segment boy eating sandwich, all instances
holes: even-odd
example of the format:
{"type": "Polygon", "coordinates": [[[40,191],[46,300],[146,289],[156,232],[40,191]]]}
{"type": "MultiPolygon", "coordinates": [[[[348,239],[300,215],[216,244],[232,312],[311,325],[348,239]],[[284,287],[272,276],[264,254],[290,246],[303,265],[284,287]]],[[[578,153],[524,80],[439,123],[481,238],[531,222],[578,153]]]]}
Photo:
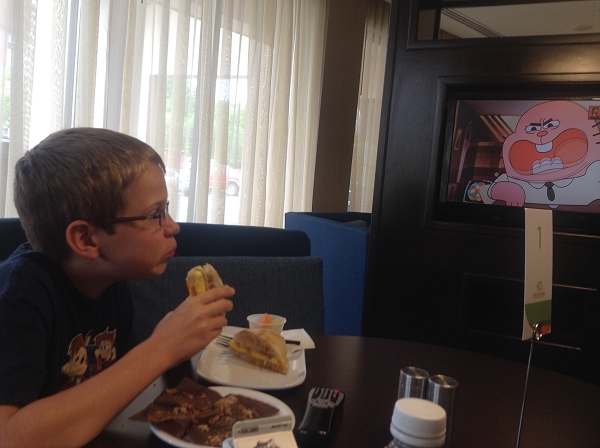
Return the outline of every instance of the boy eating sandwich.
{"type": "Polygon", "coordinates": [[[160,275],[165,271],[167,262],[175,254],[178,225],[169,215],[164,163],[150,146],[130,136],[105,129],[77,128],[55,132],[25,154],[17,163],[15,173],[15,202],[28,242],[17,249],[0,267],[0,447],[82,446],[90,441],[123,409],[162,373],[194,355],[218,335],[227,321],[224,314],[232,309],[233,288],[223,286],[189,297],[160,321],[149,338],[127,351],[133,311],[127,281],[160,275]]]}

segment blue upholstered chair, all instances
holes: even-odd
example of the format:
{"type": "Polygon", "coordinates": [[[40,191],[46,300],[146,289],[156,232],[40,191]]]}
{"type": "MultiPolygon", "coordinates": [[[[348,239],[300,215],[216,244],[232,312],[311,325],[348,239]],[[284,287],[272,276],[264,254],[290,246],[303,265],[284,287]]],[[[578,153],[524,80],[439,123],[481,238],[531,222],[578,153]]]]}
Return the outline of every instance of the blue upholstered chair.
{"type": "MultiPolygon", "coordinates": [[[[296,230],[288,230],[276,228],[217,224],[194,223],[179,223],[181,230],[175,237],[178,243],[177,256],[306,256],[310,255],[310,240],[304,232],[296,230]]],[[[6,259],[22,243],[26,241],[25,233],[21,226],[19,218],[0,218],[0,261],[6,259]]]]}
{"type": "Polygon", "coordinates": [[[308,212],[288,212],[285,216],[285,229],[303,230],[309,236],[311,247],[311,254],[323,260],[323,277],[325,308],[325,334],[350,335],[360,335],[361,333],[366,271],[370,232],[371,214],[356,212],[332,212],[328,213],[308,212]]]}
{"type": "Polygon", "coordinates": [[[310,255],[310,241],[306,233],[301,231],[267,227],[183,222],[179,223],[181,230],[175,237],[178,243],[177,256],[306,256],[310,255]]]}
{"type": "MultiPolygon", "coordinates": [[[[180,223],[181,232],[175,237],[178,243],[177,255],[168,262],[165,273],[157,277],[130,282],[133,293],[135,310],[133,332],[134,340],[139,341],[148,337],[160,319],[187,297],[185,278],[188,270],[199,264],[212,263],[225,281],[236,289],[234,308],[228,315],[229,325],[247,326],[246,315],[267,312],[287,317],[286,328],[303,328],[310,334],[324,334],[323,264],[321,259],[310,255],[310,241],[304,231],[262,227],[194,223],[180,223]]],[[[0,219],[0,262],[9,257],[16,247],[26,240],[19,219],[0,219]]]]}

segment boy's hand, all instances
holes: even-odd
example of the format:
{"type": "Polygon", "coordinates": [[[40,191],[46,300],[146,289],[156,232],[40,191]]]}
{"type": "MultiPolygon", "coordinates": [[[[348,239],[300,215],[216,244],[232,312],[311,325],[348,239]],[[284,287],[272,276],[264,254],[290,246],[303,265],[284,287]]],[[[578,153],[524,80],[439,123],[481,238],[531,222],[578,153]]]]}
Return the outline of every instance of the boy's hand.
{"type": "Polygon", "coordinates": [[[223,286],[207,291],[195,296],[190,296],[174,310],[170,312],[159,322],[150,338],[157,342],[157,350],[165,349],[165,355],[173,360],[172,367],[190,358],[208,345],[221,331],[222,327],[228,323],[225,314],[233,308],[233,303],[229,298],[235,293],[234,289],[228,286],[223,286]]]}

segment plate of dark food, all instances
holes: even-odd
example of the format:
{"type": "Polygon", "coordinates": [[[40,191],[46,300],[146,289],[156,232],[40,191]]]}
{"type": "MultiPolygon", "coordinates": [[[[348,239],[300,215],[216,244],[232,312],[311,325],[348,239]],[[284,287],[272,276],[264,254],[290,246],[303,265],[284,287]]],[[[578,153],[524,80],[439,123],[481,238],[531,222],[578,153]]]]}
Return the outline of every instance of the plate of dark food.
{"type": "Polygon", "coordinates": [[[200,448],[221,447],[224,440],[232,436],[232,428],[236,421],[276,416],[289,415],[294,419],[294,414],[286,404],[266,393],[244,388],[220,386],[206,387],[189,378],[185,378],[174,388],[166,388],[150,405],[130,418],[134,420],[149,422],[153,433],[160,439],[173,446],[184,448],[200,448]]]}

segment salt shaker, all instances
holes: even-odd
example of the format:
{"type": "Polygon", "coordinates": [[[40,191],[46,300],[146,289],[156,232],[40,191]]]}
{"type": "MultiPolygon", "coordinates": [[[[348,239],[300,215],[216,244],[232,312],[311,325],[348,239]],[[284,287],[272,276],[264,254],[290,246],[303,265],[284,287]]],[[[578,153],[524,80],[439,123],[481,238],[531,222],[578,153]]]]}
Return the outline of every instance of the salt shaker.
{"type": "Polygon", "coordinates": [[[458,383],[455,379],[444,375],[434,375],[429,377],[426,398],[431,401],[443,407],[447,414],[446,431],[446,448],[450,447],[452,443],[452,435],[455,403],[458,383]]]}
{"type": "Polygon", "coordinates": [[[429,376],[428,372],[420,368],[410,366],[408,367],[403,367],[400,372],[399,388],[398,393],[398,399],[408,397],[426,398],[427,383],[429,376]]]}
{"type": "Polygon", "coordinates": [[[420,398],[408,397],[410,398],[402,398],[396,401],[390,427],[390,431],[394,439],[384,448],[439,448],[443,446],[445,442],[446,428],[446,411],[439,405],[430,401],[420,398]]]}

